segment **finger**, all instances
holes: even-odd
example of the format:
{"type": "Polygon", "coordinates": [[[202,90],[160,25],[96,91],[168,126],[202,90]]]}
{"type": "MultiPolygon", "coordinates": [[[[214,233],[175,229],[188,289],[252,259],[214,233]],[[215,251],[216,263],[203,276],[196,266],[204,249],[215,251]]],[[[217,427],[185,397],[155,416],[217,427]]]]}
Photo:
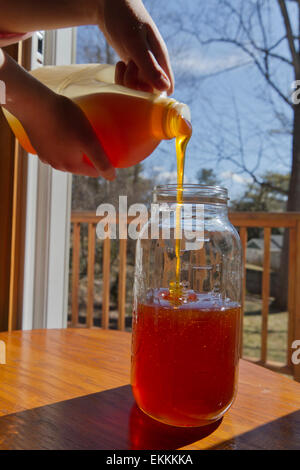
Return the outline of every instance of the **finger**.
{"type": "Polygon", "coordinates": [[[78,155],[77,157],[73,159],[72,163],[63,163],[61,168],[58,168],[62,171],[67,172],[74,174],[94,177],[98,177],[102,175],[99,171],[86,156],[87,155],[80,156],[82,155],[78,155]]]}
{"type": "Polygon", "coordinates": [[[112,165],[105,152],[92,127],[89,122],[85,118],[85,123],[86,125],[82,135],[83,137],[81,140],[82,144],[81,151],[87,158],[83,158],[83,161],[87,164],[96,168],[105,179],[111,180],[115,179],[115,169],[112,165]]]}
{"type": "Polygon", "coordinates": [[[54,170],[61,171],[65,171],[65,170],[62,165],[57,163],[56,161],[48,160],[48,165],[50,165],[54,170]]]}
{"type": "Polygon", "coordinates": [[[126,71],[126,65],[123,61],[119,61],[116,65],[115,70],[115,83],[119,85],[124,85],[124,75],[126,71]]]}
{"type": "Polygon", "coordinates": [[[170,83],[170,87],[168,91],[168,95],[169,94],[173,93],[174,89],[174,77],[167,48],[162,38],[158,32],[153,31],[153,29],[149,27],[147,34],[147,40],[150,47],[156,59],[167,75],[169,79],[170,83]]]}
{"type": "Polygon", "coordinates": [[[77,166],[71,172],[71,173],[81,175],[92,177],[96,178],[101,176],[101,173],[95,167],[90,164],[92,163],[87,163],[86,161],[82,160],[81,164],[77,166]]]}
{"type": "Polygon", "coordinates": [[[152,86],[145,82],[144,82],[140,79],[138,79],[137,86],[136,88],[141,91],[148,92],[148,93],[152,93],[154,91],[152,86]]]}
{"type": "Polygon", "coordinates": [[[143,81],[140,77],[139,71],[137,66],[136,65],[133,61],[129,61],[126,72],[125,71],[124,78],[124,85],[130,88],[131,88],[147,92],[153,92],[153,87],[147,83],[143,81]]]}
{"type": "Polygon", "coordinates": [[[61,170],[61,165],[59,165],[57,161],[52,160],[52,158],[50,158],[46,155],[43,153],[41,152],[38,154],[37,155],[39,159],[43,164],[51,166],[52,168],[57,170],[61,170]]]}
{"type": "Polygon", "coordinates": [[[133,61],[129,61],[124,76],[124,86],[131,88],[148,92],[152,92],[153,91],[153,87],[147,83],[143,82],[139,76],[139,72],[138,68],[134,62],[133,61]]]}
{"type": "Polygon", "coordinates": [[[115,74],[115,82],[118,84],[126,87],[151,93],[154,89],[149,84],[142,81],[139,76],[139,72],[137,67],[133,61],[129,61],[128,66],[124,62],[120,62],[116,65],[115,74]]]}
{"type": "Polygon", "coordinates": [[[131,59],[127,65],[124,75],[124,86],[128,87],[129,88],[136,88],[138,80],[138,69],[135,63],[134,63],[131,59]]]}
{"type": "Polygon", "coordinates": [[[84,149],[84,153],[104,178],[110,180],[114,180],[116,176],[116,172],[114,167],[113,167],[104,151],[102,146],[96,137],[94,133],[92,137],[91,137],[89,145],[84,149]]]}
{"type": "Polygon", "coordinates": [[[144,40],[136,41],[131,49],[132,53],[132,57],[134,61],[138,67],[140,71],[141,77],[144,82],[149,83],[152,87],[161,91],[167,90],[172,86],[166,74],[162,68],[159,64],[149,46],[145,36],[144,40]]]}
{"type": "Polygon", "coordinates": [[[78,173],[78,174],[86,176],[95,178],[99,178],[101,175],[98,170],[94,169],[96,168],[92,169],[92,168],[86,165],[82,168],[82,172],[78,173]]]}

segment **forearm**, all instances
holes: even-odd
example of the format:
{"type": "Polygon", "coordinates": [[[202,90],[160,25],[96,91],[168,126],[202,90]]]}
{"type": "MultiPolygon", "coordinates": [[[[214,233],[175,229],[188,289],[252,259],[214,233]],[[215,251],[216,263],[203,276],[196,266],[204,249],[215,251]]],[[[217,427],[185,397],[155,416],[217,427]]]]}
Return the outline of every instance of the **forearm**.
{"type": "Polygon", "coordinates": [[[101,176],[111,180],[115,178],[115,171],[111,164],[89,122],[82,110],[72,101],[55,93],[34,78],[21,67],[9,56],[0,49],[0,79],[6,83],[6,101],[5,108],[13,114],[23,125],[23,130],[17,122],[13,128],[21,143],[26,145],[26,151],[37,153],[42,162],[49,164],[55,169],[95,177],[101,176]]]}
{"type": "Polygon", "coordinates": [[[54,94],[53,92],[33,77],[24,69],[20,66],[7,54],[0,49],[0,80],[5,83],[6,91],[6,102],[3,106],[16,117],[21,121],[29,119],[31,115],[42,109],[41,106],[47,106],[50,102],[54,94]]]}
{"type": "Polygon", "coordinates": [[[27,32],[41,29],[46,30],[90,24],[97,24],[98,11],[101,6],[102,0],[8,0],[0,0],[0,10],[1,14],[0,21],[0,31],[10,32],[14,33],[21,32],[27,32]]]}

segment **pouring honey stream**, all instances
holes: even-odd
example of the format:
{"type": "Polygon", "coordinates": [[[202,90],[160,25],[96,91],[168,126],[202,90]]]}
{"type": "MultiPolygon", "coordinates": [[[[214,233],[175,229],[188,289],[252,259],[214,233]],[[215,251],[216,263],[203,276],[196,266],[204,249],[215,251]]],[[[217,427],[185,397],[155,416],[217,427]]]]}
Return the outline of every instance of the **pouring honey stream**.
{"type": "Polygon", "coordinates": [[[183,290],[180,280],[181,262],[181,214],[183,199],[183,189],[184,173],[186,149],[192,134],[192,127],[190,122],[182,117],[180,119],[180,124],[178,127],[178,134],[175,143],[176,147],[177,169],[177,199],[176,214],[175,237],[176,274],[175,281],[170,282],[170,293],[171,297],[176,304],[182,296],[183,290]]]}

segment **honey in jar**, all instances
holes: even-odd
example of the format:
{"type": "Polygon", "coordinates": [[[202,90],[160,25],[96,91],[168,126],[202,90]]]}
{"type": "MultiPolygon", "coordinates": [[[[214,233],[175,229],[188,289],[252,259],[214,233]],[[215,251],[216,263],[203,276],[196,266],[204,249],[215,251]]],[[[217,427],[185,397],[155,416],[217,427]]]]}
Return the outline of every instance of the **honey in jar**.
{"type": "Polygon", "coordinates": [[[171,235],[167,240],[161,235],[155,240],[145,236],[145,232],[151,233],[152,218],[142,228],[137,244],[134,294],[131,383],[136,402],[142,411],[156,420],[175,426],[200,426],[209,424],[219,419],[233,403],[237,388],[240,326],[241,273],[242,263],[240,240],[236,231],[228,220],[227,201],[227,192],[224,188],[182,184],[179,201],[177,184],[156,187],[155,200],[164,216],[159,219],[159,234],[167,224],[171,235]],[[197,205],[202,205],[202,232],[195,231],[195,240],[191,241],[190,233],[194,226],[197,205]],[[179,223],[183,229],[181,239],[176,238],[179,223]]]}

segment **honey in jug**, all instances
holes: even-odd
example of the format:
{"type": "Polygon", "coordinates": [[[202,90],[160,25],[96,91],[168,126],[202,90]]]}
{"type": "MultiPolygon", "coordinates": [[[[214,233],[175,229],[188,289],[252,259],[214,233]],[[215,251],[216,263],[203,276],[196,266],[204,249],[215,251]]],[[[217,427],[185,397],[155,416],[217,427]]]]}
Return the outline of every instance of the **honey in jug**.
{"type": "MultiPolygon", "coordinates": [[[[132,166],[140,162],[152,153],[161,141],[183,135],[188,132],[190,116],[189,108],[184,104],[165,96],[133,90],[108,82],[113,80],[114,67],[94,64],[81,65],[40,67],[30,73],[54,91],[70,98],[81,108],[91,124],[110,161],[115,168],[124,168],[132,166]]],[[[20,122],[4,108],[4,113],[15,135],[25,150],[32,154],[36,153],[25,130],[20,122]]]]}

